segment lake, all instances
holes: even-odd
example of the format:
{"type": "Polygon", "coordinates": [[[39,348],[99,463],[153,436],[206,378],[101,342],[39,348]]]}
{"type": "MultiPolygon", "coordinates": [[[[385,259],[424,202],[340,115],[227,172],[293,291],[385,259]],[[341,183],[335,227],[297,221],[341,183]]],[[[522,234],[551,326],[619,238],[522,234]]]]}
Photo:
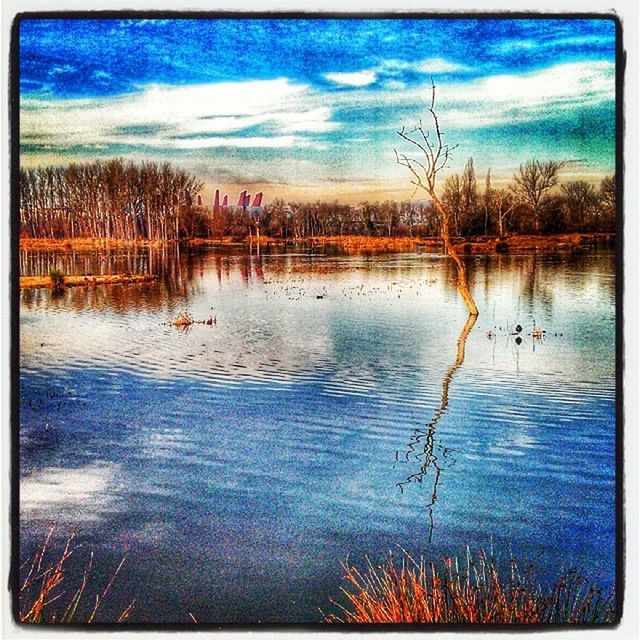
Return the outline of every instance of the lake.
{"type": "Polygon", "coordinates": [[[544,255],[468,256],[469,280],[480,314],[470,331],[451,261],[431,252],[361,256],[301,249],[250,255],[244,249],[179,249],[67,253],[23,252],[20,257],[22,275],[45,273],[56,266],[67,273],[159,273],[157,284],[68,289],[59,297],[44,289],[20,292],[20,465],[21,559],[33,553],[51,521],[61,542],[77,526],[80,540],[95,549],[94,572],[102,581],[128,553],[103,612],[104,620],[135,598],[132,622],[201,622],[319,622],[340,595],[344,562],[383,561],[388,552],[438,558],[482,549],[535,564],[540,581],[552,582],[563,568],[579,567],[605,588],[615,583],[615,253],[605,248],[544,255]],[[182,310],[212,325],[196,324],[183,332],[170,324],[182,310]],[[534,326],[546,332],[532,337],[534,326]]]}

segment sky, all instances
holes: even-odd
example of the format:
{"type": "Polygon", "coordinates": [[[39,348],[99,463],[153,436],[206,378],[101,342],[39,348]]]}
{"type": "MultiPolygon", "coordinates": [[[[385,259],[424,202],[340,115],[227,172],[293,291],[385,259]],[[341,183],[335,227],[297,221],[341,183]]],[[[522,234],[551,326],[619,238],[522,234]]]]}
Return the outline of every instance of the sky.
{"type": "Polygon", "coordinates": [[[396,133],[403,126],[411,129],[422,118],[427,125],[432,81],[436,86],[436,108],[446,143],[457,146],[439,184],[451,173],[461,172],[468,158],[473,157],[480,184],[489,168],[495,184],[506,184],[524,160],[564,160],[563,180],[584,179],[595,182],[615,171],[615,23],[608,19],[341,19],[262,19],[109,19],[24,19],[20,25],[20,166],[56,165],[119,157],[140,161],[168,161],[196,175],[204,184],[203,196],[208,200],[217,186],[232,196],[246,187],[251,194],[263,190],[266,199],[359,201],[416,198],[407,169],[396,164],[395,151],[413,153],[396,133]]]}

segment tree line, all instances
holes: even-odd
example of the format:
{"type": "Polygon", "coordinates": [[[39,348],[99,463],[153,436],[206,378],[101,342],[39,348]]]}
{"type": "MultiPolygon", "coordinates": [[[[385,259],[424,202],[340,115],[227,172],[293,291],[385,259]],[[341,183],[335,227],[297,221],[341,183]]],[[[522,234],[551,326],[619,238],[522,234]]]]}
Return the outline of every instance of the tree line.
{"type": "Polygon", "coordinates": [[[21,169],[19,186],[21,234],[41,238],[67,238],[90,237],[128,239],[151,239],[174,240],[188,233],[193,201],[203,184],[189,174],[166,163],[145,162],[138,164],[115,158],[106,162],[97,161],[85,164],[71,164],[67,166],[21,169]]]}
{"type": "Polygon", "coordinates": [[[616,215],[616,189],[614,176],[606,176],[597,187],[583,180],[569,181],[557,188],[564,163],[555,161],[544,162],[532,160],[522,164],[514,175],[511,183],[501,188],[493,188],[490,168],[485,174],[483,190],[478,185],[473,158],[469,158],[461,174],[455,174],[445,180],[442,196],[443,203],[449,209],[453,225],[453,234],[457,236],[492,235],[504,236],[513,233],[552,233],[582,231],[614,231],[616,215]]]}
{"type": "MultiPolygon", "coordinates": [[[[321,236],[354,235],[379,236],[440,236],[440,216],[429,200],[396,202],[364,202],[354,205],[323,201],[304,203],[276,200],[262,208],[223,207],[216,211],[196,204],[202,183],[189,174],[170,165],[151,162],[137,163],[117,159],[60,167],[42,167],[20,170],[20,218],[22,235],[43,238],[99,237],[128,239],[175,240],[183,238],[232,236],[241,239],[257,233],[287,239],[321,236]]],[[[605,177],[598,186],[579,180],[559,184],[563,163],[532,160],[522,164],[509,184],[495,188],[490,169],[478,183],[473,159],[469,158],[462,171],[447,178],[441,191],[441,201],[449,214],[452,237],[503,236],[522,233],[552,233],[582,231],[615,231],[616,191],[614,176],[605,177]]]]}

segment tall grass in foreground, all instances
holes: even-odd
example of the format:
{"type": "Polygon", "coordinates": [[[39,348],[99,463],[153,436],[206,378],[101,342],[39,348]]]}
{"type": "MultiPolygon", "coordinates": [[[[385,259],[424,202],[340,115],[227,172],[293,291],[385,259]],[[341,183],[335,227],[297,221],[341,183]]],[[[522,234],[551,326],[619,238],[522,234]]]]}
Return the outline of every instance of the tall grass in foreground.
{"type": "MultiPolygon", "coordinates": [[[[125,561],[126,555],[121,561],[104,588],[96,590],[90,584],[93,561],[93,551],[90,555],[79,583],[74,585],[72,579],[68,577],[68,561],[83,545],[76,543],[76,531],[70,534],[61,553],[57,554],[49,547],[55,527],[51,526],[48,530],[43,544],[34,555],[21,566],[20,603],[19,620],[24,623],[66,624],[75,623],[93,623],[102,605],[125,561]],[[82,616],[78,617],[78,612],[82,610],[82,616]],[[89,596],[88,591],[94,591],[89,596]]],[[[116,622],[126,622],[133,608],[134,600],[120,614],[116,622]]]]}
{"type": "Polygon", "coordinates": [[[362,574],[355,566],[343,564],[348,584],[342,591],[348,601],[345,606],[333,601],[342,614],[325,614],[325,621],[331,623],[464,623],[480,624],[493,623],[518,624],[555,623],[610,623],[615,621],[614,595],[605,593],[591,584],[574,569],[568,570],[559,577],[553,587],[545,590],[534,579],[532,565],[522,573],[514,559],[510,561],[508,570],[501,571],[496,561],[481,552],[474,558],[469,552],[462,567],[456,559],[444,558],[437,562],[416,561],[405,552],[399,567],[390,556],[385,565],[374,567],[369,561],[366,571],[362,574]]]}

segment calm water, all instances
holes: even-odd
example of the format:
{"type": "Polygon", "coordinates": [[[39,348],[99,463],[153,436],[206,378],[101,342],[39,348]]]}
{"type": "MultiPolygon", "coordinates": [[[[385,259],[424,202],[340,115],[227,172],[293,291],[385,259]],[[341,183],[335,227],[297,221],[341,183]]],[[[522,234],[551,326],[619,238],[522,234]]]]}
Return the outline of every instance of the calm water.
{"type": "Polygon", "coordinates": [[[124,271],[161,273],[156,284],[70,289],[59,298],[44,290],[21,293],[20,447],[22,556],[29,556],[49,522],[57,522],[59,537],[79,525],[81,539],[95,548],[97,577],[108,574],[129,551],[104,616],[136,597],[133,621],[189,622],[189,611],[201,622],[319,622],[342,584],[341,561],[381,560],[399,545],[416,555],[463,554],[466,548],[494,550],[536,563],[540,580],[553,580],[561,567],[580,566],[604,586],[614,583],[615,495],[615,269],[612,251],[558,255],[473,257],[469,262],[471,287],[481,314],[467,337],[463,362],[455,348],[467,317],[449,261],[435,254],[410,254],[369,257],[293,254],[262,256],[183,250],[179,256],[148,252],[59,255],[39,253],[21,255],[22,274],[44,272],[57,265],[69,273],[124,271]],[[169,324],[181,310],[216,323],[180,331],[169,324]],[[542,341],[530,336],[534,323],[547,331],[542,341]],[[509,332],[519,323],[523,328],[520,345],[509,332]]]}

